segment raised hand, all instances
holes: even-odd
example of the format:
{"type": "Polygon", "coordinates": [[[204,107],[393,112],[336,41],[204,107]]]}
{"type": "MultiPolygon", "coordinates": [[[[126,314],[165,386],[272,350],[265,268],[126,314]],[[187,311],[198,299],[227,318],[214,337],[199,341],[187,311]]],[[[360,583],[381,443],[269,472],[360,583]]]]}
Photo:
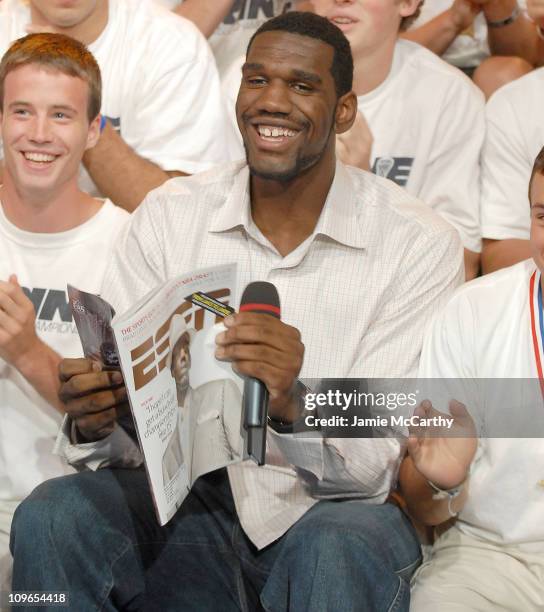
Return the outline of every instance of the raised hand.
{"type": "Polygon", "coordinates": [[[430,401],[426,400],[416,409],[415,414],[425,419],[436,417],[453,418],[453,425],[449,428],[445,426],[410,427],[407,448],[415,466],[422,476],[442,489],[448,489],[456,487],[466,479],[467,474],[476,452],[478,443],[476,430],[473,420],[463,404],[454,400],[449,404],[450,416],[435,410],[430,401]]]}

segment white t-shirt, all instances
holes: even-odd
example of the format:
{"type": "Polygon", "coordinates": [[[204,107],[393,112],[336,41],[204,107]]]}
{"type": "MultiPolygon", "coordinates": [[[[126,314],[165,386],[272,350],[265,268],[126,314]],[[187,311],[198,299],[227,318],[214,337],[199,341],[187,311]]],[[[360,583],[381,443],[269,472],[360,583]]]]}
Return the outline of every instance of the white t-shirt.
{"type": "Polygon", "coordinates": [[[457,229],[465,248],[478,252],[481,250],[479,211],[480,189],[479,159],[484,137],[484,97],[468,78],[423,47],[408,41],[400,40],[396,45],[392,67],[386,80],[373,91],[358,98],[358,107],[366,118],[374,138],[371,156],[372,172],[392,180],[429,205],[457,229]]]}
{"type": "Polygon", "coordinates": [[[542,112],[544,101],[544,68],[533,71],[499,89],[491,98],[486,106],[487,133],[482,155],[482,237],[493,239],[528,239],[530,223],[528,192],[528,185],[535,158],[544,144],[544,119],[542,112]]]}
{"type": "MultiPolygon", "coordinates": [[[[469,380],[487,378],[516,379],[536,379],[537,373],[533,349],[529,302],[529,280],[536,268],[532,259],[482,277],[459,288],[447,305],[437,316],[425,339],[420,364],[420,377],[427,378],[464,379],[469,380]]],[[[544,478],[544,445],[541,438],[489,438],[480,439],[480,450],[470,478],[468,501],[460,514],[457,524],[465,532],[498,543],[513,543],[544,550],[544,488],[539,484],[544,478]]],[[[539,396],[538,415],[544,419],[544,404],[539,396]]],[[[520,424],[520,431],[530,430],[530,422],[520,424]]],[[[502,418],[498,404],[496,419],[502,418]]],[[[495,406],[487,406],[490,415],[495,406]]],[[[445,406],[435,406],[443,411],[445,406]]]]}
{"type": "MultiPolygon", "coordinates": [[[[77,357],[82,355],[81,344],[72,318],[66,291],[67,282],[86,291],[98,293],[110,258],[109,254],[119,231],[130,215],[107,200],[99,211],[89,220],[80,226],[68,231],[59,233],[34,233],[21,230],[7,220],[0,204],[0,279],[7,280],[10,274],[16,273],[21,285],[34,304],[37,312],[36,326],[39,337],[63,357],[77,357]]],[[[0,502],[22,500],[36,486],[47,479],[73,472],[58,456],[53,455],[52,451],[62,416],[45,401],[17,371],[0,358],[0,502]]]]}
{"type": "MultiPolygon", "coordinates": [[[[443,59],[456,66],[463,68],[470,68],[478,66],[482,60],[487,58],[490,54],[489,46],[487,40],[487,27],[484,15],[481,12],[474,21],[473,25],[468,28],[455,38],[453,42],[443,55],[443,59]]],[[[412,25],[410,29],[416,28],[430,21],[451,7],[454,0],[427,0],[422,7],[420,16],[412,25]]],[[[518,0],[518,5],[525,11],[526,5],[525,0],[518,0]]]]}
{"type": "MultiPolygon", "coordinates": [[[[97,40],[88,46],[95,56],[102,72],[103,96],[101,112],[121,134],[126,143],[142,157],[152,161],[167,171],[180,170],[189,173],[202,171],[230,158],[228,141],[233,135],[227,131],[217,73],[212,55],[204,38],[192,23],[173,14],[149,0],[117,0],[109,2],[108,24],[97,40]]],[[[0,6],[0,54],[4,53],[12,41],[26,34],[25,29],[30,20],[30,10],[25,0],[4,0],[0,6]]],[[[96,195],[96,189],[85,171],[85,178],[79,183],[82,189],[96,195]]]]}
{"type": "MultiPolygon", "coordinates": [[[[396,44],[392,67],[386,80],[372,92],[358,98],[358,106],[369,124],[374,140],[371,155],[371,169],[375,174],[392,180],[426,203],[458,230],[465,248],[478,252],[482,249],[479,218],[480,182],[479,159],[485,131],[484,106],[483,94],[466,76],[420,45],[400,39],[396,44]]],[[[223,83],[223,91],[228,104],[231,121],[236,125],[235,104],[241,79],[241,69],[246,57],[240,57],[223,83]]],[[[239,157],[243,157],[241,137],[237,131],[240,145],[239,157]]]]}
{"type": "MultiPolygon", "coordinates": [[[[247,0],[234,2],[228,15],[210,38],[209,41],[215,56],[221,79],[227,73],[233,63],[245,52],[250,39],[256,30],[267,20],[282,13],[289,8],[292,3],[290,0],[247,0]]],[[[172,10],[184,0],[155,0],[172,10]]]]}

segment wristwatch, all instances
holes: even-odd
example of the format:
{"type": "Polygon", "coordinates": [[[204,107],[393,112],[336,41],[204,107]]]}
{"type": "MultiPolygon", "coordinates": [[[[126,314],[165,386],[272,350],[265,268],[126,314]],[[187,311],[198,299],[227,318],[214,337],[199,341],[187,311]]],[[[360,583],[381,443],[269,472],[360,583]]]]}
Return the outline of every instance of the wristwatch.
{"type": "Polygon", "coordinates": [[[513,23],[520,16],[520,10],[516,3],[513,11],[510,16],[503,20],[491,21],[486,19],[487,26],[490,28],[501,28],[509,25],[513,23]]]}

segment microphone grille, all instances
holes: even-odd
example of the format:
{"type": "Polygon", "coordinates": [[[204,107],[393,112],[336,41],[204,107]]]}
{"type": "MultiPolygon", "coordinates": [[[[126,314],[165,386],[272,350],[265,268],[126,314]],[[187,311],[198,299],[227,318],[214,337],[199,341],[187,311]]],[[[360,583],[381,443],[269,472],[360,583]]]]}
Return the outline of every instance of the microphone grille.
{"type": "Polygon", "coordinates": [[[275,286],[271,283],[264,281],[257,281],[248,284],[242,295],[240,306],[240,312],[256,312],[270,315],[281,319],[280,302],[279,295],[275,286]]]}

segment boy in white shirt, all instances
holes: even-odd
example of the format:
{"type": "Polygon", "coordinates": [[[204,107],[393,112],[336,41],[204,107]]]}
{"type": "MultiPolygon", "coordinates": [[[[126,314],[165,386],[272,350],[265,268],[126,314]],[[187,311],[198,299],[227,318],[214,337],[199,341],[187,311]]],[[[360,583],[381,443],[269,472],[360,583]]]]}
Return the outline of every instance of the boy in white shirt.
{"type": "Polygon", "coordinates": [[[107,201],[97,200],[77,188],[78,170],[84,152],[96,144],[99,137],[101,90],[100,71],[94,58],[81,44],[65,36],[53,34],[34,34],[15,42],[0,63],[0,109],[5,168],[0,196],[0,591],[11,566],[8,545],[11,519],[16,506],[38,483],[74,471],[52,453],[63,409],[58,399],[57,367],[62,357],[79,354],[81,348],[66,295],[67,282],[88,291],[98,292],[114,240],[129,214],[107,201]]]}
{"type": "MultiPolygon", "coordinates": [[[[499,609],[535,612],[544,609],[544,525],[542,521],[544,506],[544,460],[542,438],[537,437],[542,429],[542,388],[543,340],[542,273],[544,265],[544,148],[535,161],[530,183],[531,258],[514,266],[486,276],[461,287],[435,320],[425,340],[420,365],[420,378],[441,378],[449,388],[453,379],[472,387],[478,379],[502,379],[485,388],[480,385],[472,401],[450,395],[467,402],[467,409],[485,423],[475,461],[476,440],[464,407],[454,402],[449,407],[461,428],[455,436],[411,438],[408,445],[410,455],[402,465],[400,483],[411,513],[424,523],[439,524],[458,514],[457,521],[435,542],[429,562],[422,567],[416,579],[410,608],[416,612],[466,610],[494,611],[499,609]],[[488,398],[497,394],[493,387],[505,392],[514,387],[513,401],[488,398]],[[533,401],[519,401],[522,396],[533,401]]],[[[430,417],[439,414],[430,404],[423,411],[430,417]]]]}
{"type": "Polygon", "coordinates": [[[215,62],[205,39],[192,23],[176,16],[151,0],[81,0],[77,2],[63,3],[46,0],[3,0],[0,6],[0,54],[4,53],[12,41],[31,31],[56,31],[70,36],[87,45],[99,64],[103,78],[102,131],[97,145],[83,156],[84,169],[79,186],[93,195],[102,194],[129,211],[137,207],[148,192],[173,176],[198,173],[232,157],[229,153],[229,134],[221,99],[215,62]]]}

